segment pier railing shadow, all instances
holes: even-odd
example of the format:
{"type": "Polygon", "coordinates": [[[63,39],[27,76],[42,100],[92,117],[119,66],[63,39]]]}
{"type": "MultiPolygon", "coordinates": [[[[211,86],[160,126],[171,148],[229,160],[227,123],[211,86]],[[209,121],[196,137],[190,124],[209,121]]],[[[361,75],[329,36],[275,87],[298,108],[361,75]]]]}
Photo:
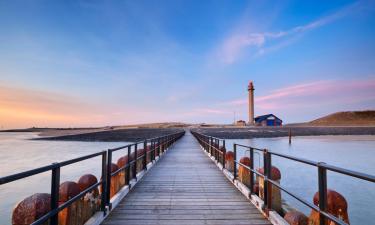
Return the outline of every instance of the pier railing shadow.
{"type": "Polygon", "coordinates": [[[114,183],[112,178],[121,173],[125,173],[125,176],[118,176],[123,179],[122,183],[130,188],[130,179],[137,179],[137,174],[147,169],[147,158],[149,157],[151,161],[155,161],[156,156],[160,156],[165,151],[175,142],[184,135],[185,131],[181,131],[167,135],[157,137],[130,144],[116,148],[106,150],[65,161],[55,163],[45,166],[0,178],[0,185],[2,185],[29,177],[46,172],[51,171],[51,181],[50,204],[50,208],[49,212],[32,222],[31,225],[38,225],[42,224],[59,225],[59,212],[60,212],[73,204],[73,203],[82,198],[88,193],[100,187],[101,192],[100,211],[102,211],[104,215],[112,209],[111,204],[111,197],[116,193],[111,193],[114,183]],[[101,178],[98,182],[83,190],[77,195],[69,199],[59,206],[60,169],[63,167],[90,159],[95,158],[96,157],[101,157],[101,178]],[[128,160],[126,160],[124,165],[114,171],[112,165],[112,152],[126,150],[128,160]],[[139,145],[144,145],[144,151],[142,152],[137,151],[139,145]],[[137,170],[137,166],[142,160],[141,169],[137,170]],[[131,178],[131,173],[134,174],[131,178]]]}
{"type": "MultiPolygon", "coordinates": [[[[334,166],[323,162],[317,162],[284,154],[273,152],[267,149],[262,149],[235,143],[233,145],[233,180],[237,180],[238,176],[237,165],[249,171],[250,175],[249,185],[250,195],[254,194],[255,176],[263,178],[263,196],[264,206],[263,210],[267,216],[272,209],[272,187],[275,187],[291,196],[309,208],[318,213],[319,217],[319,225],[327,225],[330,220],[341,225],[349,225],[346,222],[328,212],[327,190],[327,170],[348,176],[375,183],[375,176],[334,166]],[[301,197],[284,187],[272,179],[272,156],[275,156],[316,167],[317,171],[319,192],[318,206],[306,201],[301,197]],[[249,153],[250,164],[246,165],[237,160],[237,152],[238,148],[245,148],[249,153]],[[263,155],[263,173],[261,173],[254,168],[254,153],[258,152],[263,155]]],[[[225,145],[225,140],[211,136],[205,135],[194,131],[190,131],[198,141],[204,150],[219,163],[222,165],[224,170],[226,167],[226,154],[228,150],[225,145]]]]}

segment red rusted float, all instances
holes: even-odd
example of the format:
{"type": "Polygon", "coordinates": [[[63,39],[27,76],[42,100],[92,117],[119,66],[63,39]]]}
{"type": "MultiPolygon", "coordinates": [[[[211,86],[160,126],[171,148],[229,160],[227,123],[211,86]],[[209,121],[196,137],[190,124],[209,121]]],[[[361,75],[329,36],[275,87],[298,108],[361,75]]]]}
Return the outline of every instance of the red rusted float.
{"type": "MultiPolygon", "coordinates": [[[[84,222],[83,221],[82,215],[79,214],[79,210],[78,209],[83,206],[83,201],[84,200],[80,199],[71,204],[71,205],[59,212],[58,217],[59,219],[58,224],[61,225],[80,225],[84,222]]],[[[67,201],[74,197],[80,193],[80,189],[78,184],[74,182],[70,181],[65,181],[67,182],[62,183],[59,188],[59,205],[61,205],[67,201]]]]}
{"type": "Polygon", "coordinates": [[[148,163],[147,160],[147,155],[150,155],[145,153],[147,152],[148,149],[147,147],[146,151],[143,149],[138,149],[137,152],[137,159],[138,157],[137,164],[137,173],[138,173],[143,170],[143,164],[144,158],[141,156],[144,156],[146,154],[146,164],[148,163]]]}
{"type": "Polygon", "coordinates": [[[251,161],[249,157],[243,157],[240,159],[240,163],[241,163],[239,167],[238,178],[242,183],[248,187],[250,186],[250,172],[245,166],[249,167],[251,165],[251,161]],[[241,165],[242,164],[244,165],[241,165]]]}
{"type": "Polygon", "coordinates": [[[149,145],[147,145],[146,150],[146,164],[150,163],[151,161],[151,146],[149,145]]]}
{"type": "Polygon", "coordinates": [[[225,167],[228,171],[233,172],[234,170],[234,153],[231,151],[227,151],[225,155],[225,159],[226,163],[225,162],[225,167]]]}
{"type": "Polygon", "coordinates": [[[160,149],[160,145],[156,144],[155,145],[155,157],[158,156],[159,156],[159,150],[161,153],[160,149]]]}
{"type": "MultiPolygon", "coordinates": [[[[112,198],[120,189],[120,178],[119,174],[117,174],[111,177],[110,194],[110,198],[112,198]]],[[[112,173],[118,170],[119,168],[116,164],[112,163],[111,164],[111,173],[112,173]]]]}
{"type": "MultiPolygon", "coordinates": [[[[125,186],[126,172],[127,169],[124,170],[123,170],[118,174],[119,176],[119,184],[120,188],[124,186],[125,186]]],[[[123,156],[118,159],[117,164],[118,168],[121,168],[125,166],[128,162],[128,156],[123,156]]],[[[129,172],[132,173],[132,171],[129,172]]]]}
{"type": "MultiPolygon", "coordinates": [[[[348,205],[346,200],[344,196],[343,196],[339,193],[333,190],[329,189],[327,191],[327,212],[349,224],[349,219],[347,209],[348,209],[348,205]]],[[[318,225],[319,223],[319,213],[314,210],[312,210],[309,218],[310,220],[310,224],[313,225],[318,225]]],[[[319,192],[316,192],[313,199],[314,204],[317,206],[319,205],[319,192]]],[[[337,225],[334,222],[327,219],[326,222],[327,225],[337,225]]]]}
{"type": "MultiPolygon", "coordinates": [[[[273,185],[272,186],[272,195],[271,193],[272,199],[272,209],[273,209],[278,212],[281,212],[281,193],[280,189],[273,185]]],[[[281,173],[279,169],[277,167],[273,166],[271,168],[271,179],[279,184],[280,184],[281,177],[281,173]]],[[[256,181],[259,185],[259,195],[263,200],[264,198],[264,181],[263,177],[259,176],[257,176],[257,180],[256,181]]],[[[264,175],[264,168],[260,168],[256,170],[258,171],[258,172],[264,175]]]]}
{"type": "Polygon", "coordinates": [[[225,153],[226,151],[226,150],[225,146],[220,146],[219,151],[220,149],[220,153],[221,152],[219,155],[219,162],[223,163],[221,162],[223,162],[223,157],[226,157],[224,156],[226,155],[222,154],[221,153],[225,153]]]}
{"type": "MultiPolygon", "coordinates": [[[[28,225],[32,223],[46,214],[50,211],[50,202],[51,198],[50,194],[44,193],[37,193],[33,195],[26,198],[17,204],[13,210],[12,217],[12,225],[28,225]]],[[[46,225],[49,223],[47,222],[46,222],[42,225],[46,225]]]]}
{"type": "Polygon", "coordinates": [[[253,187],[253,193],[254,193],[259,196],[259,183],[256,182],[253,187]]]}
{"type": "Polygon", "coordinates": [[[163,153],[165,149],[165,144],[162,142],[160,142],[160,152],[163,153]]]}
{"type": "MultiPolygon", "coordinates": [[[[78,214],[81,215],[83,224],[84,223],[99,210],[100,206],[100,198],[98,188],[96,188],[86,194],[83,198],[83,202],[82,207],[78,207],[78,214]]],[[[97,179],[94,175],[90,174],[82,175],[78,182],[78,185],[80,189],[80,193],[97,183],[97,179]]]]}
{"type": "Polygon", "coordinates": [[[307,216],[300,212],[295,210],[294,210],[285,214],[284,219],[291,225],[309,225],[308,223],[309,221],[307,216]]]}
{"type": "MultiPolygon", "coordinates": [[[[132,179],[136,176],[132,173],[134,172],[134,168],[135,164],[133,163],[130,165],[130,171],[131,171],[130,175],[130,179],[132,179]]],[[[134,158],[135,153],[133,151],[130,155],[130,157],[128,157],[129,161],[129,162],[133,162],[134,161],[135,157],[134,158]]]]}

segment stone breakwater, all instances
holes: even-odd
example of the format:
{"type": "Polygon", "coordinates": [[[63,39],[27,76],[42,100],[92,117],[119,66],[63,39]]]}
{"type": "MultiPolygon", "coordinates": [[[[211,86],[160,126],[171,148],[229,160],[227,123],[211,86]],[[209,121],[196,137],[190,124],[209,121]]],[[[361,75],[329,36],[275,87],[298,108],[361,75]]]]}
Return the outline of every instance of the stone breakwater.
{"type": "Polygon", "coordinates": [[[194,131],[219,138],[226,139],[238,139],[261,138],[286,137],[289,135],[289,130],[291,130],[292,136],[308,136],[331,135],[375,135],[375,127],[300,127],[287,126],[283,127],[255,127],[233,128],[200,128],[194,129],[194,131]]]}
{"type": "Polygon", "coordinates": [[[90,141],[113,142],[134,142],[166,135],[182,131],[182,129],[176,128],[135,128],[133,129],[124,129],[104,131],[97,132],[83,133],[79,134],[48,137],[36,138],[32,140],[48,140],[71,141],[90,141]]]}

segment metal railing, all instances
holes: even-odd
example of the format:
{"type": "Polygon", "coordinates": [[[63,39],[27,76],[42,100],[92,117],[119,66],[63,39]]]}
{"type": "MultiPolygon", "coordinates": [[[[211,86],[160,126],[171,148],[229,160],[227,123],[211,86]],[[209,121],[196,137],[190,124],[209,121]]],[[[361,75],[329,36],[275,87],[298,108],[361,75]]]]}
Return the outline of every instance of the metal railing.
{"type": "MultiPolygon", "coordinates": [[[[110,190],[110,182],[112,177],[115,176],[121,172],[125,172],[124,181],[125,185],[130,185],[130,177],[131,171],[134,179],[137,180],[137,165],[139,160],[142,160],[142,170],[147,170],[147,156],[150,156],[150,160],[153,162],[156,158],[156,156],[159,156],[171,145],[184,135],[185,131],[173,134],[162,136],[146,140],[123,146],[117,148],[109,149],[108,152],[107,174],[106,178],[107,190],[110,190]],[[128,159],[125,165],[119,168],[115,171],[111,172],[112,157],[112,153],[120,150],[126,150],[128,159]],[[139,145],[143,145],[143,149],[138,148],[139,145]],[[142,150],[141,154],[138,153],[142,150]],[[150,145],[147,144],[150,143],[150,145]]],[[[106,198],[107,204],[111,209],[110,198],[110,191],[106,191],[106,198]]]]}
{"type": "MultiPolygon", "coordinates": [[[[139,143],[144,143],[146,146],[149,141],[151,144],[151,149],[149,153],[153,154],[158,150],[160,156],[160,151],[164,152],[171,145],[184,135],[185,131],[182,131],[171,134],[150,139],[116,148],[98,152],[62,162],[54,163],[49,165],[26,171],[4,177],[0,177],[0,185],[2,185],[29,177],[46,172],[51,171],[51,192],[50,206],[51,210],[47,213],[30,224],[33,225],[39,225],[44,223],[49,220],[49,225],[58,225],[58,213],[68,207],[76,201],[85,196],[89,192],[101,186],[101,202],[100,209],[105,214],[107,210],[111,210],[110,199],[110,195],[111,177],[116,175],[118,173],[125,170],[128,175],[125,182],[127,186],[130,183],[129,178],[129,169],[133,164],[135,169],[134,174],[136,179],[136,169],[137,159],[144,157],[146,159],[147,152],[140,156],[128,161],[125,166],[112,173],[111,174],[112,152],[127,148],[127,153],[131,156],[131,149],[135,148],[135,156],[137,156],[137,147],[139,143]],[[63,167],[99,156],[102,158],[101,167],[101,180],[84,190],[77,195],[60,205],[59,204],[60,169],[63,167]],[[159,145],[155,145],[156,142],[159,145]]],[[[142,169],[148,169],[145,165],[142,169]]],[[[153,155],[153,160],[155,160],[155,155],[153,155]]]]}
{"type": "MultiPolygon", "coordinates": [[[[262,177],[264,180],[264,196],[265,212],[268,213],[272,208],[272,186],[274,186],[291,196],[311,209],[312,209],[319,213],[319,225],[325,225],[327,219],[341,225],[348,225],[348,224],[331,214],[327,210],[327,171],[331,171],[370,182],[375,183],[375,176],[338,167],[321,162],[317,162],[280,153],[272,152],[266,149],[261,149],[249,146],[233,143],[234,164],[233,177],[237,180],[237,165],[239,165],[246,169],[250,172],[250,186],[249,184],[250,193],[253,194],[254,188],[254,175],[262,177]],[[277,156],[286,159],[298,162],[316,167],[318,172],[319,202],[318,206],[308,202],[271,179],[272,156],[277,156]],[[249,150],[250,166],[245,165],[236,160],[237,147],[241,147],[249,150]],[[254,150],[263,153],[263,160],[264,174],[260,173],[254,169],[254,150]]],[[[224,143],[224,149],[225,147],[225,140],[202,134],[192,131],[192,133],[204,149],[207,152],[211,153],[212,149],[219,151],[220,147],[215,146],[211,143],[224,143]]],[[[219,154],[211,154],[218,162],[222,162],[216,157],[219,154]]],[[[225,169],[225,158],[222,165],[225,169]]],[[[223,150],[220,154],[224,154],[223,150]]]]}

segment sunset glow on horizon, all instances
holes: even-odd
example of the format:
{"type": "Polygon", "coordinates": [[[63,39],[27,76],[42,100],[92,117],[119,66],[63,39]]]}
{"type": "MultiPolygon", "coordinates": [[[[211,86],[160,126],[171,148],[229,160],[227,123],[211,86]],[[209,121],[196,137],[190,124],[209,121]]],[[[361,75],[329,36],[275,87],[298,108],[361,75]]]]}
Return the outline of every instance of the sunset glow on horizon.
{"type": "Polygon", "coordinates": [[[0,6],[0,129],[36,127],[91,127],[163,122],[210,123],[230,124],[235,114],[237,119],[247,119],[247,85],[250,80],[254,81],[255,91],[255,115],[273,113],[283,119],[284,123],[305,122],[338,111],[375,110],[375,16],[375,3],[371,1],[341,1],[317,2],[283,1],[278,3],[266,1],[170,1],[155,2],[143,1],[126,1],[119,3],[94,1],[60,2],[33,1],[29,2],[3,1],[0,6]]]}

